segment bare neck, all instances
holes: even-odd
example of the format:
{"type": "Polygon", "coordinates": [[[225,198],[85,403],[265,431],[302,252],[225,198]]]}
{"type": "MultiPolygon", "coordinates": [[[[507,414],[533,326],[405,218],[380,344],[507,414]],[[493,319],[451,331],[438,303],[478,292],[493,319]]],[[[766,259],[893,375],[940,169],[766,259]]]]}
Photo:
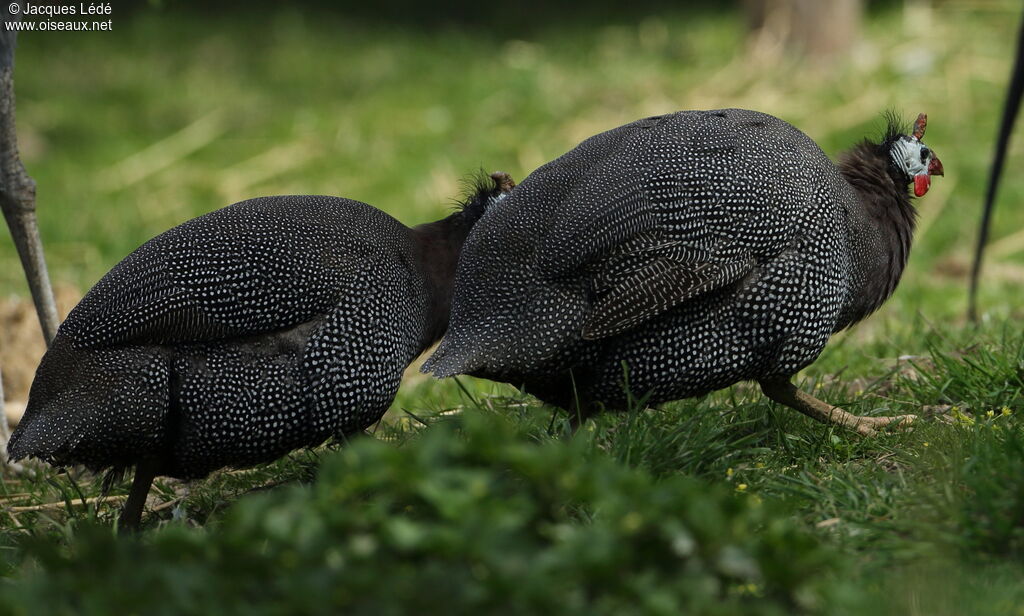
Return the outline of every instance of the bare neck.
{"type": "Polygon", "coordinates": [[[911,204],[907,188],[909,180],[898,176],[890,167],[887,154],[877,145],[866,142],[852,148],[842,156],[839,165],[841,173],[853,188],[858,198],[859,210],[851,212],[848,238],[853,272],[849,301],[837,327],[837,331],[861,320],[879,308],[894,292],[908,260],[916,218],[916,211],[911,204]]]}

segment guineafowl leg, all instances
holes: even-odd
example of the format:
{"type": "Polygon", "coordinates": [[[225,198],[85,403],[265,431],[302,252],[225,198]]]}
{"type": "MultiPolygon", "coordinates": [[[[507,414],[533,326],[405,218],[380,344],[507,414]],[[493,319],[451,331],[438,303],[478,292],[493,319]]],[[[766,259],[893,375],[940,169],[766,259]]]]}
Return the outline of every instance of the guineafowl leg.
{"type": "Polygon", "coordinates": [[[566,411],[568,415],[568,422],[571,434],[575,434],[582,425],[591,418],[602,413],[606,410],[604,405],[588,399],[580,397],[574,393],[571,402],[562,406],[566,411]]]}
{"type": "Polygon", "coordinates": [[[136,466],[135,474],[130,492],[119,519],[119,531],[124,532],[130,532],[137,531],[140,525],[143,510],[152,482],[155,478],[157,465],[156,461],[140,461],[136,466]]]}
{"type": "Polygon", "coordinates": [[[46,266],[35,214],[36,184],[28,175],[18,155],[15,121],[15,100],[13,80],[13,53],[15,37],[13,32],[4,32],[1,46],[6,50],[0,60],[0,143],[0,208],[8,225],[23,266],[37,311],[47,346],[54,339],[59,321],[46,266]]]}
{"type": "Polygon", "coordinates": [[[582,411],[578,406],[575,405],[567,409],[568,419],[568,423],[570,434],[575,434],[586,420],[589,416],[582,411]]]}
{"type": "Polygon", "coordinates": [[[904,415],[892,417],[863,417],[852,414],[819,400],[795,387],[787,378],[759,381],[763,393],[772,400],[796,410],[820,422],[836,424],[856,431],[865,436],[873,435],[877,430],[889,425],[906,426],[917,417],[913,415],[904,415]]]}

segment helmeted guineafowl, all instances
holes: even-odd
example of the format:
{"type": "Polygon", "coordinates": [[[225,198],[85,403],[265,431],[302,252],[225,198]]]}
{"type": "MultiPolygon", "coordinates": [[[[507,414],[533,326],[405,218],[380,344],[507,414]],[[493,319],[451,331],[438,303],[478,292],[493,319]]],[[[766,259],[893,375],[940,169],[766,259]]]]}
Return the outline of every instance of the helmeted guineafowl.
{"type": "Polygon", "coordinates": [[[117,473],[136,465],[134,485],[121,517],[123,527],[136,527],[154,475],[199,479],[217,468],[248,466],[274,459],[292,450],[363,430],[381,418],[396,394],[404,370],[413,359],[440,338],[447,327],[453,276],[461,245],[476,220],[513,185],[507,174],[495,174],[456,212],[442,220],[410,229],[378,209],[354,200],[322,196],[284,196],[250,199],[186,222],[146,242],[107,273],[68,316],[38,368],[24,417],[9,441],[9,455],[14,461],[31,455],[57,465],[80,464],[117,473]]]}
{"type": "Polygon", "coordinates": [[[907,260],[915,218],[907,186],[920,198],[928,189],[931,175],[942,175],[942,164],[922,142],[926,116],[920,115],[911,136],[903,135],[893,118],[879,143],[861,142],[834,165],[806,135],[780,119],[751,110],[684,111],[645,119],[590,137],[570,152],[532,172],[499,206],[488,211],[467,238],[457,271],[449,332],[423,369],[440,377],[463,373],[519,385],[545,401],[585,415],[602,407],[623,408],[631,395],[653,404],[700,395],[745,380],[757,380],[768,397],[818,419],[843,424],[866,434],[898,418],[860,418],[807,396],[789,383],[792,375],[818,358],[830,335],[868,316],[893,293],[907,260]]]}

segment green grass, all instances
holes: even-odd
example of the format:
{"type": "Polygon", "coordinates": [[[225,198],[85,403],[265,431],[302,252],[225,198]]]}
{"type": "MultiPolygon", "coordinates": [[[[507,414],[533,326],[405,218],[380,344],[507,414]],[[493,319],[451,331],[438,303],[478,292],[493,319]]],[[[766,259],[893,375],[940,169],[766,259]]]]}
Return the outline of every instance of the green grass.
{"type": "MultiPolygon", "coordinates": [[[[598,418],[571,436],[561,415],[526,398],[467,394],[444,407],[414,406],[404,420],[381,424],[373,438],[294,455],[259,469],[218,473],[185,491],[177,481],[157,482],[165,506],[150,516],[144,542],[116,540],[110,530],[117,506],[81,506],[83,499],[100,494],[98,478],[55,474],[47,469],[4,481],[5,504],[57,503],[40,511],[12,510],[1,534],[13,605],[78,605],[65,597],[87,596],[91,578],[72,573],[91,563],[112,578],[138,578],[126,586],[126,597],[151,597],[169,613],[189,607],[174,591],[177,578],[192,579],[199,605],[210,607],[227,598],[274,601],[307,595],[316,584],[342,585],[326,606],[405,611],[422,602],[448,601],[455,611],[506,605],[507,613],[528,613],[554,604],[618,614],[623,600],[636,601],[641,613],[669,613],[687,606],[692,613],[953,614],[1013,614],[1024,597],[1019,581],[1024,569],[1024,333],[1007,328],[977,330],[950,341],[920,330],[933,352],[898,371],[889,370],[859,393],[837,382],[809,381],[804,386],[860,415],[930,411],[908,432],[893,432],[866,439],[819,424],[768,402],[750,387],[737,387],[700,399],[598,418]],[[298,578],[311,575],[324,557],[348,564],[304,582],[268,582],[277,568],[294,569],[298,578]],[[660,549],[681,531],[704,555],[682,563],[660,549]],[[401,578],[390,595],[375,593],[370,578],[390,571],[401,578]],[[453,589],[434,577],[439,569],[462,581],[453,589]],[[215,579],[223,598],[196,580],[215,579]],[[623,531],[635,522],[647,530],[623,531]]],[[[95,598],[103,611],[122,606],[121,599],[95,598]]]]}
{"type": "MultiPolygon", "coordinates": [[[[127,597],[143,597],[149,587],[168,612],[196,611],[219,601],[202,582],[217,578],[223,597],[333,596],[325,588],[347,588],[330,573],[361,563],[348,589],[371,594],[388,571],[402,572],[389,603],[371,607],[391,611],[414,605],[417,593],[467,609],[490,609],[498,598],[509,614],[563,598],[570,612],[590,600],[594,612],[615,613],[624,597],[638,613],[1020,614],[1024,552],[1024,186],[1013,171],[1021,163],[1021,139],[1012,147],[982,296],[985,321],[977,328],[964,325],[965,274],[1019,15],[1011,2],[940,3],[928,22],[883,10],[867,20],[864,46],[827,71],[744,53],[742,23],[730,12],[663,12],[633,22],[564,19],[522,31],[497,26],[453,27],[364,21],[323,11],[280,9],[267,22],[265,14],[141,11],[114,17],[115,32],[21,37],[16,80],[18,121],[25,164],[39,184],[39,219],[55,281],[86,289],[121,257],[156,233],[199,214],[257,194],[332,193],[373,203],[411,225],[440,217],[459,193],[459,178],[483,166],[521,178],[583,138],[651,113],[685,108],[750,107],[776,114],[807,132],[831,155],[878,129],[879,113],[892,106],[909,116],[925,110],[930,118],[927,141],[941,156],[948,174],[920,201],[921,226],[907,272],[894,298],[867,322],[835,337],[818,362],[800,375],[801,387],[856,414],[922,413],[914,430],[862,440],[767,402],[751,385],[740,385],[698,400],[597,419],[571,437],[554,411],[503,386],[462,378],[461,384],[414,379],[407,382],[375,439],[334,450],[300,452],[264,468],[221,473],[190,486],[158,480],[157,490],[167,505],[150,516],[142,542],[113,540],[116,505],[85,500],[101,495],[98,478],[74,469],[5,475],[0,483],[0,613],[26,613],[25,605],[52,600],[55,609],[111,611],[63,603],[63,593],[94,597],[100,575],[136,581],[127,597]],[[695,550],[707,550],[685,567],[657,543],[689,532],[695,550]],[[536,563],[536,576],[501,570],[523,560],[536,563]],[[568,475],[600,487],[585,490],[559,483],[568,475]],[[267,582],[277,570],[308,585],[267,582]],[[175,583],[201,596],[190,610],[175,583]],[[255,587],[231,576],[234,567],[258,581],[255,587]],[[365,536],[390,544],[368,553],[365,536]],[[436,571],[463,582],[453,590],[436,571]],[[97,578],[73,575],[91,565],[97,578]],[[584,572],[605,582],[591,589],[584,572]]],[[[0,290],[26,294],[13,248],[0,242],[0,290]]]]}

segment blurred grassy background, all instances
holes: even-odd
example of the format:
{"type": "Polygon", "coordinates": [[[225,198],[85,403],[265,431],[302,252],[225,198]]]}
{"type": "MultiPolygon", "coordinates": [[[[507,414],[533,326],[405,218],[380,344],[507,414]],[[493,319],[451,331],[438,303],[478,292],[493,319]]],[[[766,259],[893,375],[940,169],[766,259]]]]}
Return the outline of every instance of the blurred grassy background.
{"type": "MultiPolygon", "coordinates": [[[[894,299],[846,338],[859,344],[832,345],[815,370],[832,371],[862,358],[920,351],[920,325],[962,323],[967,272],[996,125],[999,120],[1021,6],[1016,0],[938,0],[872,3],[855,51],[829,66],[798,62],[774,49],[749,46],[740,9],[732,3],[693,3],[613,9],[599,5],[583,13],[531,6],[523,13],[512,7],[483,11],[464,6],[438,14],[403,3],[384,3],[386,18],[333,10],[325,6],[235,5],[213,11],[186,4],[113,9],[113,31],[21,35],[16,70],[19,136],[25,165],[38,183],[38,213],[54,282],[85,290],[120,259],[150,237],[189,218],[255,195],[322,192],[367,201],[411,225],[443,216],[460,192],[460,178],[480,168],[506,170],[518,179],[593,134],[645,116],[689,108],[748,107],[777,115],[805,131],[832,156],[879,129],[881,111],[892,107],[910,117],[924,110],[930,119],[927,141],[941,156],[947,173],[919,203],[921,223],[909,268],[894,299]]],[[[1019,316],[1024,278],[1024,209],[1014,206],[1024,195],[1018,172],[1024,139],[1016,139],[1008,163],[980,302],[992,317],[1019,316]]],[[[28,296],[12,244],[0,240],[0,296],[28,296]]]]}
{"type": "MultiPolygon", "coordinates": [[[[1021,12],[1020,0],[873,2],[855,50],[831,65],[795,60],[768,45],[751,46],[737,4],[706,2],[616,7],[600,0],[580,10],[549,8],[536,1],[482,9],[463,0],[440,13],[405,0],[386,0],[357,10],[237,2],[213,11],[193,2],[114,9],[112,32],[21,35],[16,74],[19,134],[24,162],[38,183],[39,218],[53,277],[67,304],[140,243],[175,224],[247,197],[287,193],[326,193],[364,200],[412,225],[444,216],[460,192],[460,179],[480,168],[506,170],[517,179],[591,135],[644,116],[688,108],[747,107],[772,113],[800,127],[833,156],[865,136],[878,134],[883,109],[929,113],[928,143],[940,155],[947,172],[918,203],[922,221],[904,282],[880,313],[832,342],[801,385],[859,414],[929,412],[952,422],[922,421],[916,430],[866,439],[828,430],[766,401],[751,387],[742,384],[706,398],[667,405],[663,412],[604,416],[588,425],[596,452],[661,475],[688,474],[748,497],[785,501],[798,522],[846,556],[857,595],[878,608],[827,613],[1021,614],[1021,392],[1024,243],[1022,137],[1012,141],[981,297],[987,322],[980,330],[964,326],[966,277],[1021,12]]],[[[19,533],[56,534],[71,543],[77,531],[66,519],[112,518],[114,508],[72,507],[82,481],[88,495],[99,495],[99,480],[43,472],[0,482],[9,523],[0,524],[0,544],[19,533]]],[[[301,452],[266,468],[218,473],[185,496],[177,482],[160,480],[156,525],[181,524],[176,503],[185,503],[183,519],[216,526],[222,511],[244,492],[308,474],[319,452],[301,452]]],[[[530,441],[561,438],[547,430],[549,411],[521,397],[499,398],[510,390],[481,381],[437,382],[415,375],[394,403],[430,418],[451,407],[494,410],[530,428],[530,441]]],[[[0,238],[0,343],[5,381],[20,358],[22,394],[43,346],[24,302],[28,292],[12,245],[0,238]],[[3,303],[20,302],[20,337],[11,337],[3,303]]],[[[416,426],[414,418],[384,424],[378,436],[416,426]]],[[[9,550],[0,549],[0,574],[23,571],[2,563],[9,550]]]]}

